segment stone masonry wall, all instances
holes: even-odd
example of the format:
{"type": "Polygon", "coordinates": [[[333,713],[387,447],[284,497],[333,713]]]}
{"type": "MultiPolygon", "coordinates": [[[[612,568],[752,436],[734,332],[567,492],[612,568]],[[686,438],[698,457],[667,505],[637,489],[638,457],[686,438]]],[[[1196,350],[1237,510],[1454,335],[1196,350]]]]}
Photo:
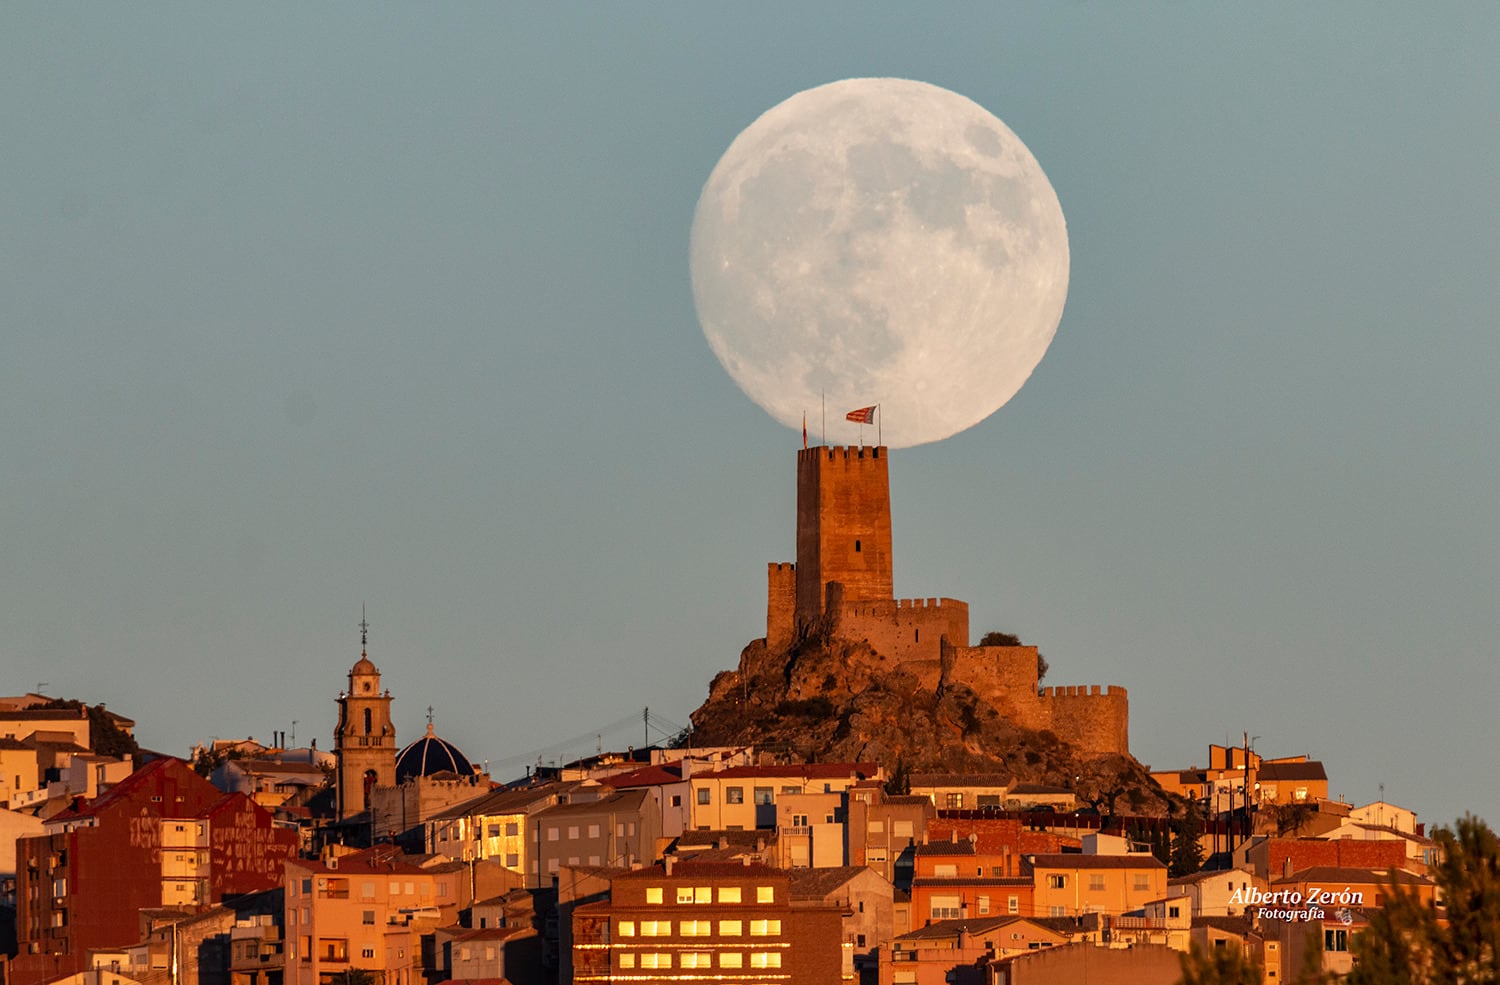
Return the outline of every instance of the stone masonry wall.
{"type": "Polygon", "coordinates": [[[782,651],[792,643],[795,637],[796,581],[796,564],[783,562],[768,564],[767,623],[766,640],[767,648],[773,652],[782,651]]]}
{"type": "Polygon", "coordinates": [[[951,599],[927,599],[837,600],[830,598],[831,629],[834,636],[846,639],[866,641],[877,651],[899,662],[940,660],[942,640],[966,642],[968,638],[968,607],[966,603],[951,599]]]}

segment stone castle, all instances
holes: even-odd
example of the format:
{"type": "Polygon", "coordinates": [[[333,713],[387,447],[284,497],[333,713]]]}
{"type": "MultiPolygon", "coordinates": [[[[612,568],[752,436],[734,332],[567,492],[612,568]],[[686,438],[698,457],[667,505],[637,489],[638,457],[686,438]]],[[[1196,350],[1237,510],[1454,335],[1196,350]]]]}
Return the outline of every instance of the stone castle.
{"type": "Polygon", "coordinates": [[[964,684],[1016,725],[1033,730],[1049,730],[1089,755],[1128,754],[1128,700],[1125,688],[1114,686],[1039,687],[1037,648],[1033,646],[970,646],[968,603],[950,598],[895,599],[893,587],[893,561],[887,447],[816,447],[798,451],[796,562],[769,564],[766,645],[769,652],[785,652],[810,636],[824,636],[864,643],[936,691],[952,681],[964,684]]]}

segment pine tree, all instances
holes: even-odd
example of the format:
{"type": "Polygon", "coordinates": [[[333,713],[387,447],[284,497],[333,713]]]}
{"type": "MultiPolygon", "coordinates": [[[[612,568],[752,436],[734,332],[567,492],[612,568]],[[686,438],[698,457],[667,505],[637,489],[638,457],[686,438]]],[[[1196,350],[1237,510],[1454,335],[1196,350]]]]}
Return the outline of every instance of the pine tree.
{"type": "Polygon", "coordinates": [[[1352,985],[1489,985],[1500,983],[1500,839],[1483,821],[1468,815],[1451,830],[1441,827],[1433,835],[1442,858],[1433,875],[1445,912],[1418,899],[1414,890],[1397,884],[1390,888],[1384,908],[1372,912],[1368,929],[1355,940],[1355,968],[1346,980],[1352,985]]]}

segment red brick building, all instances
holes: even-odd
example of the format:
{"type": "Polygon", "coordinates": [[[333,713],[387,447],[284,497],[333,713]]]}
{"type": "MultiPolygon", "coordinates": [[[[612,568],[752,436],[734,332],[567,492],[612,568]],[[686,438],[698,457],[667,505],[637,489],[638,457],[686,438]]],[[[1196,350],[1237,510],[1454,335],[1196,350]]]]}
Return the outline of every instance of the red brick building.
{"type": "Polygon", "coordinates": [[[140,908],[171,907],[192,911],[214,905],[226,895],[267,890],[280,886],[283,861],[295,855],[297,838],[293,831],[273,826],[271,814],[243,794],[223,794],[177,759],[159,759],[145,765],[93,802],[80,803],[47,821],[44,835],[17,839],[17,933],[19,954],[11,966],[11,985],[33,985],[83,970],[89,948],[120,947],[136,943],[141,937],[140,908]]]}
{"type": "Polygon", "coordinates": [[[842,978],[842,906],[810,901],[793,903],[788,873],[767,866],[718,862],[671,862],[621,874],[612,879],[610,900],[577,907],[573,917],[573,981],[580,983],[624,980],[652,983],[692,979],[732,983],[838,983],[842,978]]]}

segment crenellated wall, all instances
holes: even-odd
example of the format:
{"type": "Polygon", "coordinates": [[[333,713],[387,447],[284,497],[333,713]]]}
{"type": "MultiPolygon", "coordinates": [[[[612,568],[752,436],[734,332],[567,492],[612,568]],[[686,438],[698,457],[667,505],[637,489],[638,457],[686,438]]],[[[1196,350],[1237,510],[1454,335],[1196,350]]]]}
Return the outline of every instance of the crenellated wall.
{"type": "Polygon", "coordinates": [[[796,581],[796,564],[787,562],[773,563],[768,564],[767,620],[766,642],[769,649],[779,651],[789,646],[795,639],[796,581]]]}
{"type": "Polygon", "coordinates": [[[1037,647],[969,647],[969,610],[966,602],[950,598],[900,599],[892,598],[893,568],[887,449],[883,447],[818,447],[799,450],[797,458],[797,563],[768,564],[766,652],[782,654],[804,635],[823,633],[841,639],[865,642],[885,659],[896,661],[926,687],[937,691],[949,683],[963,683],[1018,725],[1033,730],[1050,730],[1090,754],[1128,753],[1128,701],[1125,688],[1092,686],[1039,688],[1037,647]]]}
{"type": "Polygon", "coordinates": [[[830,599],[830,628],[833,635],[841,638],[866,641],[877,651],[900,662],[919,660],[935,661],[940,660],[942,641],[968,643],[968,603],[948,598],[913,599],[840,599],[833,595],[830,599]]]}

